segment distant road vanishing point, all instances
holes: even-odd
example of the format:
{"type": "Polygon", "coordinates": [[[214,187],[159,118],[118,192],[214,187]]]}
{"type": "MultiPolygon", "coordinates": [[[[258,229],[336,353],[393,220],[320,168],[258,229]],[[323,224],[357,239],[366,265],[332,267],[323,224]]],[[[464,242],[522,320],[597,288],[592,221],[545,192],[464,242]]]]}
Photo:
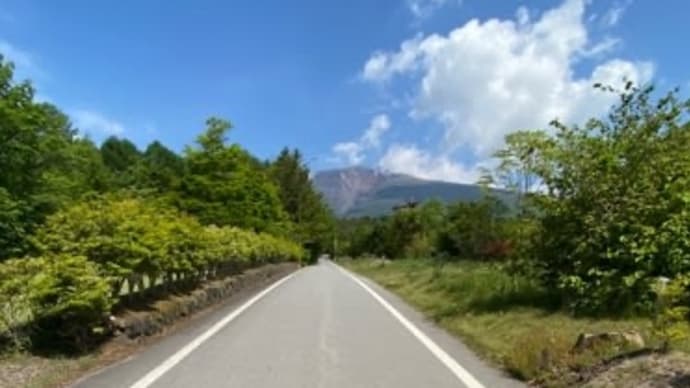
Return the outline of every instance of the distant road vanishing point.
{"type": "Polygon", "coordinates": [[[228,305],[200,319],[198,323],[171,335],[130,359],[92,375],[76,383],[76,387],[119,388],[123,387],[142,388],[284,387],[306,387],[343,388],[370,387],[423,388],[469,387],[473,388],[518,387],[522,385],[483,363],[461,343],[427,321],[393,295],[369,281],[353,275],[327,260],[321,260],[318,265],[305,268],[279,281],[240,304],[228,305]]]}

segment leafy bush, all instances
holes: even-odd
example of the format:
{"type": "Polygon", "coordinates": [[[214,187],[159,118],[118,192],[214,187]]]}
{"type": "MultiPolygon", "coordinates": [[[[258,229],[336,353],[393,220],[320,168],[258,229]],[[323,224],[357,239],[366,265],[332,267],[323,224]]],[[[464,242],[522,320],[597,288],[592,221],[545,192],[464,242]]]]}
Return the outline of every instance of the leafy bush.
{"type": "MultiPolygon", "coordinates": [[[[111,281],[115,289],[126,279],[134,274],[153,273],[159,272],[164,264],[165,257],[155,253],[163,253],[160,248],[164,239],[171,234],[165,234],[167,217],[155,207],[141,200],[131,198],[119,199],[111,196],[95,198],[81,203],[50,216],[43,227],[38,231],[37,239],[40,250],[46,253],[65,253],[86,257],[98,266],[100,273],[111,281]]],[[[191,267],[191,263],[185,262],[185,257],[179,255],[173,259],[178,266],[191,267]]]]}
{"type": "Polygon", "coordinates": [[[132,288],[137,284],[140,291],[143,286],[142,275],[146,275],[153,283],[183,277],[188,279],[201,278],[215,273],[220,266],[233,264],[237,266],[260,263],[265,261],[300,260],[305,256],[302,248],[287,240],[263,233],[258,234],[232,227],[203,226],[194,218],[176,210],[153,202],[135,198],[109,195],[94,198],[52,215],[38,233],[36,240],[41,251],[45,253],[65,253],[85,257],[96,265],[100,273],[110,282],[114,295],[118,295],[125,281],[132,288]]]}
{"type": "Polygon", "coordinates": [[[41,271],[45,265],[45,261],[41,259],[13,259],[0,263],[0,343],[8,343],[11,348],[21,348],[27,345],[28,337],[27,326],[34,318],[35,308],[29,295],[31,278],[41,271]]]}
{"type": "Polygon", "coordinates": [[[653,286],[658,298],[657,305],[658,310],[654,320],[654,330],[656,335],[664,341],[662,348],[667,349],[675,342],[686,340],[690,337],[690,273],[670,281],[667,279],[662,279],[653,286]]]}
{"type": "Polygon", "coordinates": [[[506,257],[512,250],[512,243],[508,240],[505,232],[506,224],[504,214],[508,211],[503,203],[493,198],[486,198],[482,201],[466,203],[461,202],[448,206],[448,220],[445,228],[441,234],[441,239],[444,251],[455,257],[475,259],[493,259],[506,257]]]}
{"type": "Polygon", "coordinates": [[[305,255],[300,245],[265,233],[256,233],[231,227],[203,226],[194,218],[150,201],[128,197],[108,195],[93,198],[51,215],[35,237],[35,244],[42,256],[38,258],[16,259],[0,263],[0,335],[19,347],[27,334],[25,329],[30,328],[39,340],[54,343],[58,340],[79,347],[87,345],[95,329],[99,328],[126,283],[130,294],[140,292],[145,288],[158,284],[183,280],[193,282],[218,274],[221,267],[235,268],[267,262],[291,260],[300,261],[305,255]],[[148,279],[148,284],[144,285],[144,274],[148,279]]]}
{"type": "Polygon", "coordinates": [[[29,290],[29,299],[34,310],[34,319],[41,339],[62,340],[81,348],[88,345],[87,341],[93,336],[96,330],[102,329],[113,302],[109,286],[106,280],[99,276],[97,266],[81,256],[72,256],[63,254],[37,260],[43,260],[44,264],[40,271],[34,274],[28,282],[29,290]]]}
{"type": "Polygon", "coordinates": [[[605,91],[620,93],[620,103],[614,107],[607,119],[593,119],[583,126],[567,126],[554,121],[555,135],[549,135],[544,132],[523,132],[521,136],[509,138],[507,148],[502,154],[509,156],[515,170],[543,189],[529,193],[539,227],[537,242],[532,247],[532,257],[536,258],[546,285],[559,289],[574,311],[592,313],[649,312],[654,308],[655,296],[651,289],[654,279],[660,276],[671,278],[690,270],[690,159],[687,151],[690,146],[690,125],[682,123],[690,112],[690,101],[678,101],[674,92],[652,102],[652,88],[637,89],[629,82],[621,92],[605,86],[605,91]]]}
{"type": "Polygon", "coordinates": [[[83,257],[62,254],[35,258],[13,259],[0,264],[0,305],[3,313],[0,319],[0,333],[4,333],[15,347],[25,346],[30,335],[42,341],[49,340],[54,344],[56,339],[64,341],[71,345],[84,346],[94,334],[94,330],[102,326],[113,302],[108,284],[99,274],[96,266],[83,257]]]}

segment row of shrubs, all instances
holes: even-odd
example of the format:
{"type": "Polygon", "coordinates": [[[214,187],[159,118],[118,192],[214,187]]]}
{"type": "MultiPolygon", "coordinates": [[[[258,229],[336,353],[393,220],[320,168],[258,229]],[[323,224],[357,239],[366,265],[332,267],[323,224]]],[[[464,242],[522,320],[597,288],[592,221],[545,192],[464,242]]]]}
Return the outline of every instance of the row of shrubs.
{"type": "Polygon", "coordinates": [[[301,261],[306,253],[299,245],[280,237],[229,227],[203,226],[194,218],[162,204],[142,199],[109,195],[94,197],[50,216],[34,237],[35,254],[30,257],[13,259],[0,263],[0,336],[15,346],[30,337],[27,332],[51,334],[50,342],[60,339],[80,347],[99,330],[113,307],[121,298],[156,288],[157,296],[181,283],[187,285],[267,262],[301,261]]]}

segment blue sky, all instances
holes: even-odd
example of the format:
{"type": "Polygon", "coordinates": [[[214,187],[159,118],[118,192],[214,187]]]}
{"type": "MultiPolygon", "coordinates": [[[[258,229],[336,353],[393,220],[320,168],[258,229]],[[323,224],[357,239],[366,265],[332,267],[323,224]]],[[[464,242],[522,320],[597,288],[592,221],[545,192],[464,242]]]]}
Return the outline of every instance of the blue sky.
{"type": "Polygon", "coordinates": [[[544,127],[555,116],[572,123],[605,112],[613,99],[593,92],[590,84],[600,81],[616,84],[625,76],[639,82],[654,82],[662,89],[690,86],[684,27],[690,10],[690,3],[680,0],[664,1],[664,6],[641,0],[486,1],[482,0],[354,0],[342,1],[304,0],[285,2],[262,0],[210,1],[64,1],[0,0],[0,51],[16,63],[18,76],[32,78],[41,98],[54,103],[70,115],[77,126],[97,141],[111,134],[127,137],[142,147],[156,138],[178,151],[192,142],[211,114],[232,120],[236,128],[230,137],[264,159],[274,156],[284,145],[301,148],[315,170],[360,164],[431,178],[453,181],[474,181],[479,167],[491,165],[490,153],[500,146],[504,134],[517,129],[544,127]]]}

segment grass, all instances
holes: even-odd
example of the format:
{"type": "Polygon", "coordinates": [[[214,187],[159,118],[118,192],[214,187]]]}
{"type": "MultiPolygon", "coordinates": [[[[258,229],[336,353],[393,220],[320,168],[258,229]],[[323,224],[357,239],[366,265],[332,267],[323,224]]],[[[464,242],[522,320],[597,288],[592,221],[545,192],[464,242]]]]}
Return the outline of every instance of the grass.
{"type": "MultiPolygon", "coordinates": [[[[401,260],[389,262],[363,259],[343,263],[350,269],[368,277],[396,293],[448,331],[460,337],[481,355],[522,380],[536,380],[547,386],[559,386],[563,384],[561,373],[565,370],[574,370],[591,365],[626,350],[614,346],[598,348],[579,354],[573,354],[571,350],[580,333],[635,330],[642,334],[650,345],[656,345],[651,335],[652,327],[651,320],[642,318],[626,319],[608,319],[576,318],[558,309],[558,303],[549,292],[532,279],[510,275],[496,265],[472,262],[464,262],[441,265],[431,260],[401,260]]],[[[690,352],[690,344],[680,346],[690,352]]]]}

